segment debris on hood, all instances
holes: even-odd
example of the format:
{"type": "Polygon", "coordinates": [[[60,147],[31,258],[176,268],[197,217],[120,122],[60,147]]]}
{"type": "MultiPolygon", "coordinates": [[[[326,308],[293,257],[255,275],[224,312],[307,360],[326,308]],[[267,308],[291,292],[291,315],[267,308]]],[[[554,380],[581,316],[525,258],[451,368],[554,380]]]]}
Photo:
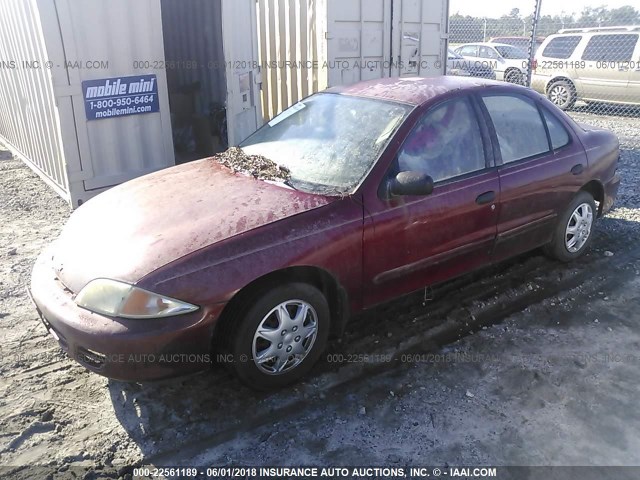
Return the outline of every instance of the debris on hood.
{"type": "Polygon", "coordinates": [[[286,168],[281,166],[265,157],[257,155],[247,155],[241,148],[233,147],[222,153],[218,154],[213,157],[216,161],[238,173],[249,175],[261,180],[278,181],[289,181],[291,178],[291,172],[286,168]]]}

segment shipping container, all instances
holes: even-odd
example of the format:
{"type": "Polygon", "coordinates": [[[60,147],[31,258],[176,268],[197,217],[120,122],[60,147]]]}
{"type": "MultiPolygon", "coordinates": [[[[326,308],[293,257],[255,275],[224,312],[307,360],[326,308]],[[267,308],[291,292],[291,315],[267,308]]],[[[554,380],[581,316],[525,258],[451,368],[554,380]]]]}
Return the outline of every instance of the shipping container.
{"type": "Polygon", "coordinates": [[[364,79],[401,75],[436,75],[444,72],[447,31],[447,0],[1,0],[0,11],[0,140],[22,159],[75,208],[106,189],[139,176],[183,162],[209,156],[243,140],[266,120],[308,95],[330,86],[352,83],[364,79]]]}
{"type": "Polygon", "coordinates": [[[444,74],[446,67],[448,36],[448,0],[258,0],[260,55],[263,85],[262,102],[265,119],[269,119],[307,95],[326,88],[370,79],[398,76],[435,76],[444,74]]]}

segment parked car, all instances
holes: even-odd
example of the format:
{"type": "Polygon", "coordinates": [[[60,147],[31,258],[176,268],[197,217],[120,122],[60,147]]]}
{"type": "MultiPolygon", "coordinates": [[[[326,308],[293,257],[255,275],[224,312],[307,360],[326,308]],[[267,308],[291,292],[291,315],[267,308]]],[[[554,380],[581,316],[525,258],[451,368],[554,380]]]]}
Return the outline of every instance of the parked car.
{"type": "Polygon", "coordinates": [[[212,158],[178,166],[131,181],[92,199],[74,213],[57,241],[39,257],[32,273],[31,292],[45,326],[68,353],[89,370],[117,379],[141,381],[177,375],[204,368],[213,351],[250,387],[265,389],[280,387],[303,377],[319,359],[330,335],[340,335],[350,315],[391,299],[539,247],[560,261],[570,261],[586,253],[593,236],[595,221],[613,206],[620,180],[618,173],[619,146],[617,138],[606,130],[578,125],[540,94],[523,87],[487,80],[448,76],[436,78],[381,79],[333,89],[310,96],[279,115],[240,145],[249,162],[273,161],[291,175],[287,181],[263,181],[227,168],[212,158]]]}
{"type": "Polygon", "coordinates": [[[528,56],[524,51],[510,45],[484,42],[485,43],[474,43],[464,44],[457,47],[454,52],[460,55],[468,61],[474,62],[478,65],[491,68],[495,73],[496,79],[522,85],[524,84],[527,72],[528,56]]]}
{"type": "Polygon", "coordinates": [[[605,102],[630,105],[640,105],[640,26],[623,27],[581,28],[564,29],[546,39],[535,57],[531,88],[546,95],[555,105],[564,110],[572,108],[577,100],[589,102],[605,102]]]}
{"type": "Polygon", "coordinates": [[[447,72],[446,70],[447,75],[462,76],[470,76],[491,79],[495,79],[495,74],[492,68],[479,62],[466,60],[461,56],[449,49],[448,51],[447,72]]]}
{"type": "MultiPolygon", "coordinates": [[[[531,41],[531,37],[505,36],[501,37],[494,37],[489,40],[489,43],[494,43],[505,44],[513,46],[518,48],[527,54],[529,50],[529,45],[531,41]]],[[[545,37],[541,37],[537,36],[534,41],[534,54],[542,44],[545,37]]]]}

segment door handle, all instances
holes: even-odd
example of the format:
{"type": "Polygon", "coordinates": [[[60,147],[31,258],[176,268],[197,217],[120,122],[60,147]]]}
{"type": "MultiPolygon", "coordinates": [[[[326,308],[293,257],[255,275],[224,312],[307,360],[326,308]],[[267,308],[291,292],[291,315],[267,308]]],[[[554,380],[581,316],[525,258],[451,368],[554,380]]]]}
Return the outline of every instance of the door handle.
{"type": "Polygon", "coordinates": [[[584,168],[582,164],[577,164],[579,165],[575,165],[571,170],[571,173],[576,176],[580,175],[584,172],[584,168]]]}
{"type": "Polygon", "coordinates": [[[491,203],[496,200],[496,194],[494,191],[490,191],[483,194],[477,197],[476,202],[479,205],[483,205],[491,203]]]}

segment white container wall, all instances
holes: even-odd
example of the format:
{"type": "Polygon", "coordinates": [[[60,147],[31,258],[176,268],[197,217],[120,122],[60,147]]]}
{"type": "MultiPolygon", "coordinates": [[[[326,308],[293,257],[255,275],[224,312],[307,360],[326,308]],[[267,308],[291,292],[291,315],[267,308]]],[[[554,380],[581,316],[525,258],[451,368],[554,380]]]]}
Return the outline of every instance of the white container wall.
{"type": "Polygon", "coordinates": [[[327,71],[324,65],[327,58],[325,37],[327,16],[327,0],[258,0],[258,27],[260,47],[260,63],[262,67],[262,105],[265,119],[270,119],[280,112],[308,95],[327,88],[328,84],[327,71]]]}
{"type": "MultiPolygon", "coordinates": [[[[0,135],[5,143],[50,184],[74,207],[107,188],[144,174],[173,165],[174,159],[165,70],[155,64],[164,59],[160,0],[3,0],[0,4],[0,15],[3,27],[0,31],[0,55],[3,61],[15,62],[15,68],[0,68],[0,135]],[[119,105],[113,95],[115,83],[127,90],[125,77],[144,76],[149,82],[131,85],[126,94],[150,85],[153,95],[144,95],[154,106],[123,105],[123,109],[147,109],[158,112],[121,116],[113,110],[119,105]],[[100,106],[101,111],[93,113],[85,99],[93,95],[93,105],[100,106]],[[82,82],[90,82],[85,93],[82,82]]],[[[116,99],[124,104],[125,96],[116,99]]]]}
{"type": "Polygon", "coordinates": [[[174,165],[174,155],[165,70],[161,64],[165,57],[164,51],[160,0],[55,0],[65,60],[80,63],[76,68],[68,68],[53,79],[61,109],[63,102],[71,101],[71,113],[67,107],[63,119],[69,124],[62,127],[70,129],[75,122],[80,160],[79,164],[67,158],[70,182],[84,182],[84,190],[88,192],[113,186],[145,174],[174,165]],[[83,92],[83,82],[88,81],[144,75],[156,75],[159,112],[88,121],[83,92]],[[93,63],[95,68],[85,68],[93,63]]]}
{"type": "Polygon", "coordinates": [[[2,21],[0,32],[0,140],[39,174],[62,196],[69,202],[69,186],[62,137],[51,72],[46,66],[46,61],[50,58],[47,49],[44,30],[37,1],[5,1],[0,2],[0,17],[2,21]]]}

